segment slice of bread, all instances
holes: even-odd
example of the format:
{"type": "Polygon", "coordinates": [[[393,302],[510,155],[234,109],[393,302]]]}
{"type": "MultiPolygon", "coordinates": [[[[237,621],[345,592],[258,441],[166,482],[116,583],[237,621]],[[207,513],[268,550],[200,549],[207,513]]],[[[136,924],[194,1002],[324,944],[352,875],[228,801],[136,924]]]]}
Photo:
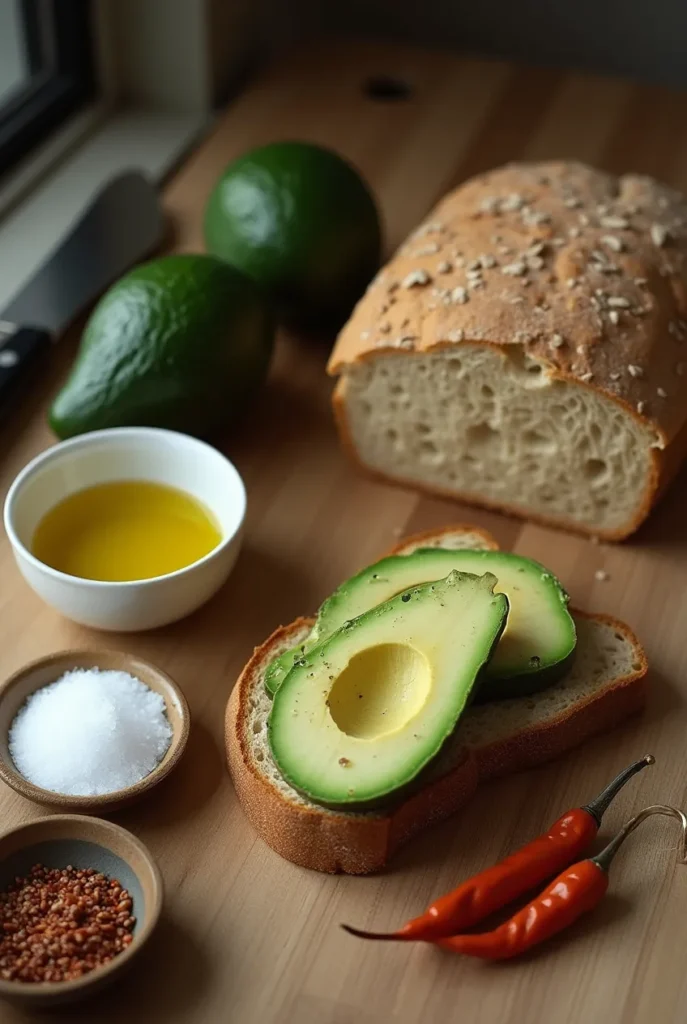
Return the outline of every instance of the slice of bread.
{"type": "Polygon", "coordinates": [[[498,550],[499,545],[490,533],[480,528],[464,524],[454,524],[444,527],[415,533],[403,539],[387,553],[391,555],[401,554],[407,555],[420,548],[441,548],[451,550],[498,550]]]}
{"type": "Polygon", "coordinates": [[[678,347],[687,336],[687,205],[682,195],[648,178],[629,175],[617,178],[575,162],[511,165],[475,177],[444,198],[371,284],[339,336],[328,367],[338,378],[333,405],[343,444],[360,466],[385,479],[610,539],[626,538],[643,521],[687,451],[687,362],[678,347]]]}
{"type": "MultiPolygon", "coordinates": [[[[644,705],[647,662],[637,639],[627,626],[609,617],[573,612],[578,632],[577,658],[569,674],[554,686],[534,696],[481,705],[466,711],[456,732],[424,775],[416,790],[382,811],[355,813],[324,809],[293,790],[281,777],[271,758],[266,725],[272,703],[263,686],[265,670],[272,659],[305,639],[314,621],[303,617],[278,629],[256,650],[242,672],[226,707],[225,736],[228,765],[238,797],[255,831],[281,856],[299,865],[324,872],[367,873],[382,869],[400,846],[425,827],[450,815],[470,798],[481,781],[542,763],[572,748],[594,734],[610,729],[644,705]]],[[[396,553],[408,553],[419,546],[467,547],[470,535],[479,547],[498,548],[492,538],[481,532],[452,527],[410,537],[396,547],[396,553]]]]}

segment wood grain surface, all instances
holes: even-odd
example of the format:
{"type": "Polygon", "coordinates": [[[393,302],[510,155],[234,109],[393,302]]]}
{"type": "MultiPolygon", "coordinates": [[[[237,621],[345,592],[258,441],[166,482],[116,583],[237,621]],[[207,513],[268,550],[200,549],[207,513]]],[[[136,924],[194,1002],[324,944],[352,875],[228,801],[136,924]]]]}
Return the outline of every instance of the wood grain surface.
{"type": "MultiPolygon", "coordinates": [[[[341,932],[339,922],[384,929],[397,925],[461,878],[491,863],[550,823],[566,808],[586,801],[628,761],[652,751],[658,763],[629,785],[607,815],[602,833],[607,837],[634,811],[657,800],[687,806],[687,646],[687,540],[684,527],[687,478],[683,474],[642,532],[624,546],[605,545],[366,481],[351,470],[338,451],[329,409],[330,383],[323,374],[328,344],[281,336],[270,382],[248,423],[220,443],[244,476],[250,496],[246,544],[230,582],[208,606],[183,623],[145,635],[100,635],[67,623],[39,602],[20,580],[5,538],[0,541],[0,676],[4,677],[40,653],[74,646],[126,650],[157,663],[181,684],[195,717],[187,753],[177,771],[145,801],[115,817],[142,838],[158,858],[168,888],[165,921],[139,964],[111,995],[59,1018],[92,1022],[231,1024],[468,1021],[472,1024],[683,1023],[687,1017],[687,868],[677,864],[675,823],[654,818],[627,843],[614,868],[610,896],[598,911],[534,957],[493,967],[422,947],[368,946],[341,932]],[[546,767],[487,786],[460,815],[411,843],[383,877],[323,877],[286,864],[254,837],[236,801],[222,759],[222,723],[226,698],[250,650],[275,626],[313,608],[341,579],[391,545],[400,533],[464,519],[491,529],[503,546],[542,560],[563,579],[578,607],[614,613],[634,626],[646,646],[652,668],[650,705],[646,716],[546,767]]],[[[247,148],[276,138],[299,137],[333,145],[361,166],[381,200],[391,250],[443,191],[473,173],[512,159],[578,157],[613,171],[637,170],[687,188],[687,96],[610,80],[404,49],[351,43],[315,47],[282,60],[252,82],[165,190],[179,250],[201,249],[201,215],[208,192],[224,164],[247,148]],[[396,102],[376,102],[364,94],[367,77],[386,74],[407,80],[412,96],[396,102]]],[[[79,330],[59,346],[50,376],[3,434],[0,479],[2,491],[28,459],[51,442],[43,412],[73,354],[79,330]]],[[[48,813],[2,787],[0,808],[3,827],[48,813]]],[[[3,1005],[0,1020],[9,1024],[32,1019],[3,1005]]]]}

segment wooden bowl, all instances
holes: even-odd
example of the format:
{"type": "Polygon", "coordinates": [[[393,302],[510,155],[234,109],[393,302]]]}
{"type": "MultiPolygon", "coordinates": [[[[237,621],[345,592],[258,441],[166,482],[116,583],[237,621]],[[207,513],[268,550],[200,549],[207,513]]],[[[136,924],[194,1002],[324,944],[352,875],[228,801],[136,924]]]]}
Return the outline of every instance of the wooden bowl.
{"type": "Polygon", "coordinates": [[[190,713],[183,693],[172,679],[153,665],[129,654],[111,651],[68,650],[46,656],[23,667],[0,686],[0,778],[22,796],[39,804],[71,811],[90,812],[112,810],[139,798],[164,779],[177,764],[185,748],[190,728],[190,713]],[[146,685],[163,696],[166,706],[166,711],[172,730],[171,743],[163,758],[151,773],[132,786],[101,795],[91,796],[77,796],[57,793],[35,785],[20,774],[12,760],[9,749],[9,731],[16,714],[29,696],[38,689],[58,679],[66,672],[76,668],[124,671],[139,679],[146,685]]]}
{"type": "Polygon", "coordinates": [[[111,982],[129,967],[151,935],[159,919],[163,902],[163,883],[158,867],[146,847],[130,832],[108,821],[80,815],[57,815],[36,820],[0,834],[0,892],[4,891],[16,876],[24,877],[36,863],[40,863],[47,867],[62,868],[71,865],[77,868],[92,868],[118,880],[131,896],[133,903],[132,915],[136,918],[133,942],[110,962],[73,981],[30,983],[0,979],[0,997],[34,1008],[77,1000],[89,996],[111,982]]]}

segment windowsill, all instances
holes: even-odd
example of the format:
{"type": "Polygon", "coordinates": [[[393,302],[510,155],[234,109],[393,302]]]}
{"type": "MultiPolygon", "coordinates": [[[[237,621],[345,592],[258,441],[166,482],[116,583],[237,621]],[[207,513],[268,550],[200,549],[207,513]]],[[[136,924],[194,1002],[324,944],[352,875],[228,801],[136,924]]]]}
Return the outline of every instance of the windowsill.
{"type": "Polygon", "coordinates": [[[175,114],[146,109],[130,109],[113,112],[63,158],[22,200],[0,219],[0,311],[58,243],[101,185],[124,169],[142,169],[154,182],[159,182],[180,157],[208,126],[208,119],[196,114],[175,114]]]}

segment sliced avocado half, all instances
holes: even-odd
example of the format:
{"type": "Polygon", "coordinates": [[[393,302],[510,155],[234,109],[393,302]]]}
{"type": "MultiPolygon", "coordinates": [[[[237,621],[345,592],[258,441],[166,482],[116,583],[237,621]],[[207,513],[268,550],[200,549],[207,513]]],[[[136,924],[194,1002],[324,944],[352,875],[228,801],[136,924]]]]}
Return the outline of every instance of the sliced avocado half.
{"type": "Polygon", "coordinates": [[[497,578],[487,572],[481,577],[454,571],[445,579],[411,588],[342,625],[333,635],[306,653],[290,671],[275,696],[268,725],[271,753],[283,778],[313,801],[331,807],[365,808],[374,805],[409,784],[437,754],[454,729],[469,700],[476,680],[504,628],[508,607],[506,595],[493,593],[497,578]]]}
{"type": "Polygon", "coordinates": [[[310,636],[302,647],[286,652],[269,665],[264,683],[270,693],[274,693],[294,664],[311,648],[339,628],[344,621],[357,616],[405,589],[445,577],[453,570],[478,574],[492,572],[497,578],[496,591],[508,595],[510,609],[506,629],[485,673],[475,700],[484,701],[531,694],[549,686],[568,670],[574,656],[576,641],[575,623],[568,611],[568,596],[555,576],[537,562],[519,555],[496,551],[479,551],[427,548],[405,555],[390,556],[368,567],[346,581],[322,604],[310,636]]]}

